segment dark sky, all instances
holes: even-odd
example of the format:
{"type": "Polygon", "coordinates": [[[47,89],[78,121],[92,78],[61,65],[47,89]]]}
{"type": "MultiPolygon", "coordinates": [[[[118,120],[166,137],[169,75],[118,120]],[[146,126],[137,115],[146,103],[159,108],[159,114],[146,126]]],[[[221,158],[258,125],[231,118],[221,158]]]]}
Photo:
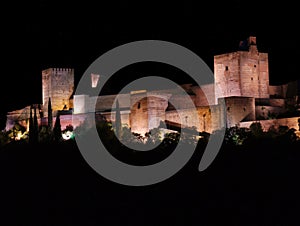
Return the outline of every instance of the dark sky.
{"type": "MultiPolygon", "coordinates": [[[[41,80],[41,70],[51,67],[71,67],[75,69],[75,76],[77,81],[94,60],[107,51],[122,44],[139,40],[154,39],[174,42],[190,49],[198,55],[213,69],[213,55],[237,50],[239,41],[245,39],[250,35],[256,36],[259,51],[269,53],[270,80],[274,84],[285,82],[299,78],[297,68],[299,53],[299,43],[297,17],[298,9],[293,2],[283,1],[267,3],[260,1],[244,1],[240,0],[228,1],[177,1],[166,3],[159,1],[72,1],[41,0],[39,1],[13,1],[7,5],[3,5],[2,10],[9,14],[2,19],[2,51],[1,89],[1,119],[5,117],[4,113],[11,110],[23,108],[30,103],[42,103],[41,80]]],[[[123,81],[127,80],[124,75],[123,81]]]]}

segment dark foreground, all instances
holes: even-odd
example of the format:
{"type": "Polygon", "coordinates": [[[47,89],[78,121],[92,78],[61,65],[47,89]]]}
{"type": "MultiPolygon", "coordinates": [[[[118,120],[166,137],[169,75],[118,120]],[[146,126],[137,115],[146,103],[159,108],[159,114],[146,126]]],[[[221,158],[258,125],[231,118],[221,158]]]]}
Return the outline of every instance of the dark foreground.
{"type": "Polygon", "coordinates": [[[120,185],[109,181],[103,178],[91,169],[82,157],[74,142],[59,144],[42,144],[35,146],[12,144],[0,151],[1,200],[0,225],[28,225],[32,226],[41,225],[82,225],[86,226],[93,225],[300,225],[300,187],[299,183],[300,163],[300,143],[289,144],[272,142],[257,142],[245,147],[224,147],[210,167],[203,172],[198,172],[197,168],[202,154],[196,152],[191,160],[181,171],[171,178],[161,183],[144,187],[132,187],[120,185]]]}

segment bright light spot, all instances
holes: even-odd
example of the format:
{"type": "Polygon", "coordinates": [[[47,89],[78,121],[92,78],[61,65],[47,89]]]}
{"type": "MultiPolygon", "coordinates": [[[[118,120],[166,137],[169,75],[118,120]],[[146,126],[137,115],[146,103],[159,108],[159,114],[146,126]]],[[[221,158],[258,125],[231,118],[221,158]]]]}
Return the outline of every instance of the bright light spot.
{"type": "Polygon", "coordinates": [[[71,131],[67,131],[63,133],[62,132],[62,136],[64,140],[68,140],[73,138],[74,136],[73,132],[71,131]]]}
{"type": "Polygon", "coordinates": [[[17,135],[15,136],[15,140],[20,140],[21,139],[23,135],[21,131],[18,131],[17,135]]]}

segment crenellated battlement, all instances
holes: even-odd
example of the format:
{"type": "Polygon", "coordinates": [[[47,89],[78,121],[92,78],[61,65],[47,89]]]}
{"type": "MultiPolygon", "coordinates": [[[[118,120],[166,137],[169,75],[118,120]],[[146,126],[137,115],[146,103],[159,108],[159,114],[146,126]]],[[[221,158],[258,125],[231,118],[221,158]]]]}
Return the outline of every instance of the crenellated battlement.
{"type": "Polygon", "coordinates": [[[72,68],[50,68],[55,72],[72,72],[75,70],[72,68]]]}
{"type": "MultiPolygon", "coordinates": [[[[298,118],[282,118],[281,122],[266,120],[273,115],[282,117],[293,108],[299,109],[299,92],[300,82],[275,86],[269,86],[269,66],[268,53],[257,52],[256,37],[250,36],[249,38],[241,42],[237,51],[214,56],[214,83],[199,86],[191,84],[183,84],[179,86],[185,90],[183,94],[179,88],[163,90],[131,90],[127,93],[99,96],[87,93],[78,95],[74,92],[74,68],[48,68],[42,71],[42,82],[43,104],[33,104],[23,109],[8,113],[6,128],[11,129],[16,121],[28,128],[27,122],[30,116],[30,107],[34,108],[40,119],[48,118],[48,104],[51,99],[52,117],[57,115],[58,111],[63,111],[62,120],[64,126],[72,124],[75,128],[79,125],[95,111],[101,120],[105,119],[116,123],[116,104],[114,100],[118,99],[122,124],[128,126],[132,132],[143,135],[152,129],[165,127],[171,130],[179,131],[183,128],[191,128],[210,133],[219,130],[220,126],[229,128],[234,126],[247,127],[258,120],[265,123],[265,129],[270,128],[274,123],[292,128],[298,128],[298,118]],[[190,94],[190,101],[186,101],[186,94],[190,94]],[[72,120],[73,114],[77,119],[72,120]],[[215,103],[209,102],[213,98],[215,103]]],[[[97,89],[101,81],[101,75],[97,73],[90,73],[90,87],[97,89]]]]}
{"type": "Polygon", "coordinates": [[[57,74],[58,73],[65,73],[65,72],[69,74],[73,74],[74,73],[74,69],[72,68],[47,68],[49,69],[42,70],[42,74],[45,75],[51,73],[57,74]]]}

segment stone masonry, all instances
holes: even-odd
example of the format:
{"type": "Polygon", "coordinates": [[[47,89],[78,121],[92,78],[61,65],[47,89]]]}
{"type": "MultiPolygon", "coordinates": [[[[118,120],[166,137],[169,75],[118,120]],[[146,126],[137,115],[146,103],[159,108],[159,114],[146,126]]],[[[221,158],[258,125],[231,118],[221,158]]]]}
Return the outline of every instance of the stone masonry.
{"type": "MultiPolygon", "coordinates": [[[[204,85],[200,87],[190,84],[182,84],[181,89],[161,90],[133,90],[128,93],[114,95],[92,96],[88,94],[74,95],[74,69],[50,68],[42,71],[42,83],[43,107],[40,121],[44,123],[47,118],[48,101],[50,97],[54,113],[53,118],[56,111],[69,110],[69,115],[64,114],[61,118],[62,128],[72,122],[71,116],[73,116],[74,127],[80,125],[88,115],[95,113],[102,116],[111,121],[115,121],[115,103],[118,98],[121,115],[122,125],[130,128],[132,132],[143,134],[154,128],[160,127],[162,123],[184,127],[195,128],[200,132],[204,131],[211,133],[218,129],[220,125],[230,127],[238,125],[249,126],[250,122],[263,119],[267,120],[273,115],[279,116],[287,112],[287,107],[299,105],[299,82],[293,82],[277,86],[269,86],[269,72],[268,53],[260,53],[257,48],[256,37],[251,36],[242,44],[237,51],[214,56],[214,73],[215,79],[214,83],[204,85]],[[186,96],[191,100],[186,102],[186,96]]],[[[22,121],[22,125],[26,125],[28,117],[28,106],[23,109],[7,113],[7,128],[11,128],[16,121],[22,121]]],[[[95,89],[101,82],[101,76],[94,71],[91,75],[91,87],[95,89]]],[[[297,120],[280,120],[275,122],[285,123],[289,121],[289,126],[297,120]]]]}

